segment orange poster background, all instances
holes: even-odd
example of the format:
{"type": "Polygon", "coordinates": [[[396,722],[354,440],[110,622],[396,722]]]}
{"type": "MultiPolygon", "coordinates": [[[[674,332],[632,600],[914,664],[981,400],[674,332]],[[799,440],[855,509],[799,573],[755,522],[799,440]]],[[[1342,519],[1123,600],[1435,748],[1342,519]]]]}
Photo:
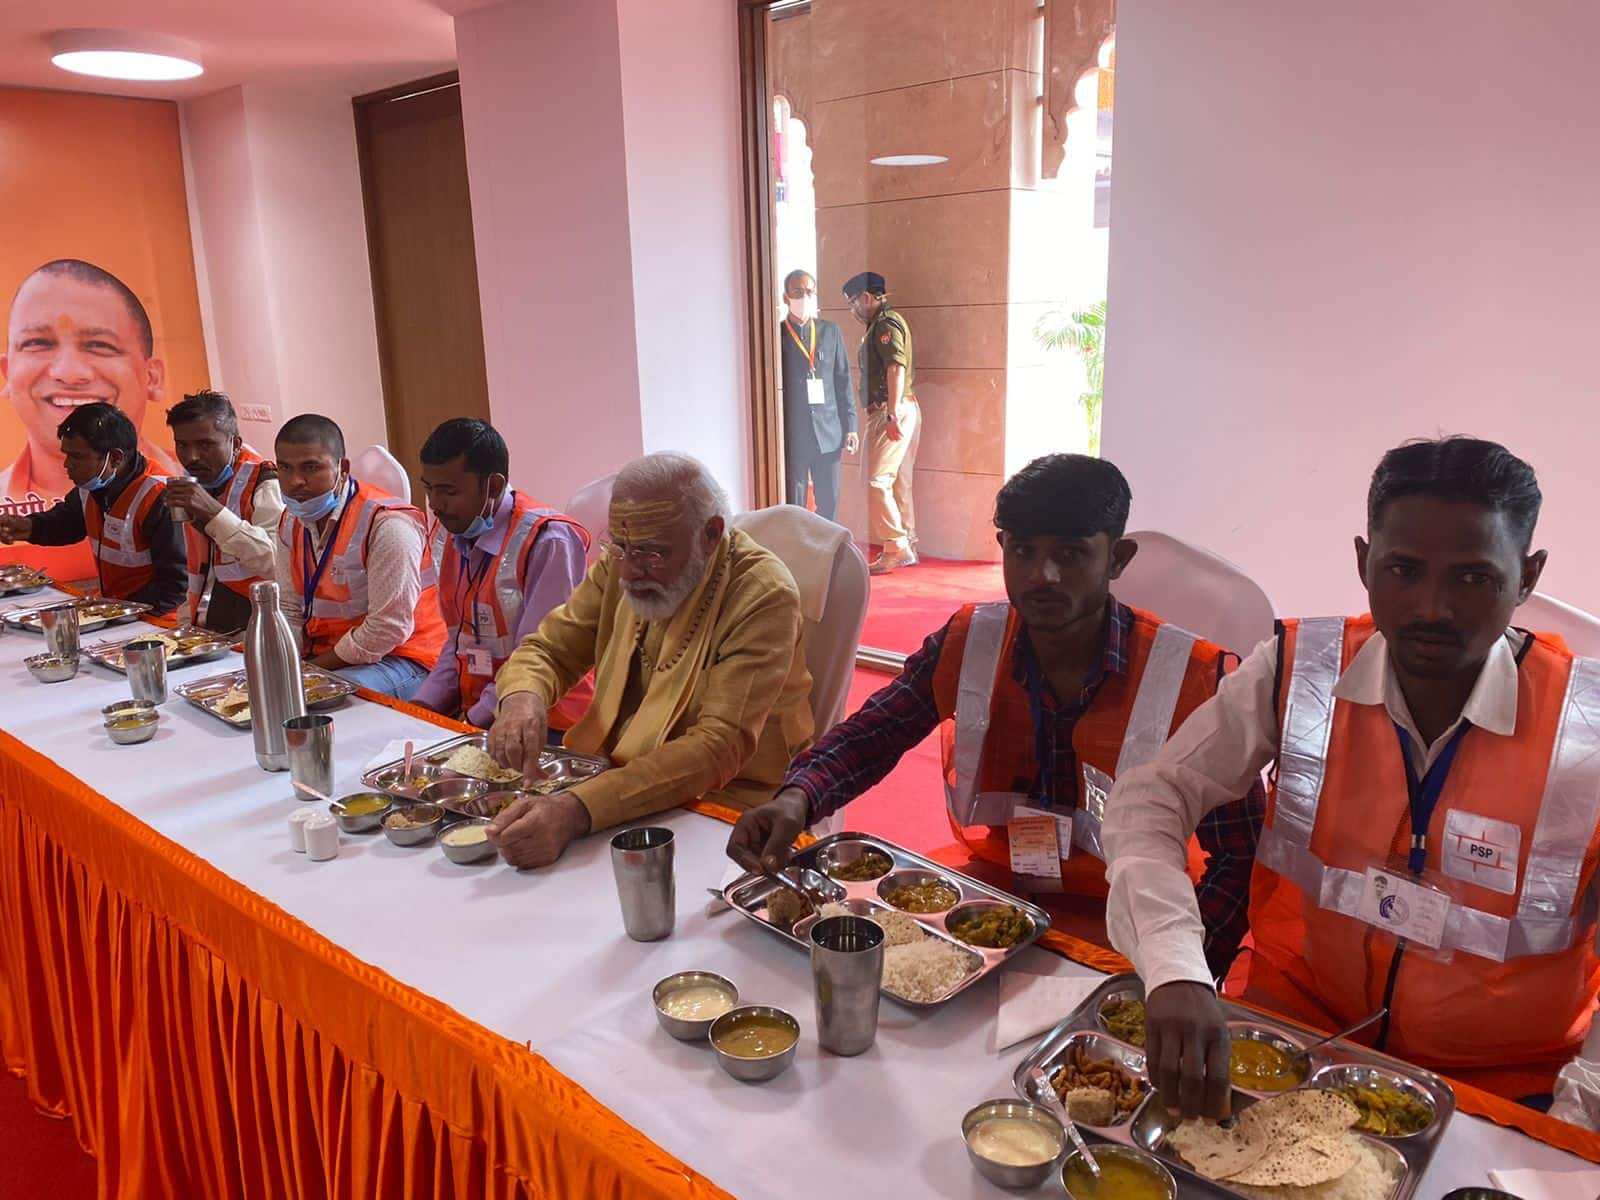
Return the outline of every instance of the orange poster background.
{"type": "MultiPolygon", "coordinates": [[[[141,429],[143,445],[172,453],[164,413],[184,394],[209,385],[189,223],[177,107],[170,102],[0,87],[0,304],[8,327],[11,302],[20,284],[40,265],[59,258],[77,258],[99,266],[125,283],[145,306],[154,332],[154,357],[166,363],[163,394],[147,406],[141,429]]],[[[34,562],[60,579],[88,579],[96,573],[86,544],[61,550],[0,546],[0,561],[34,562]]],[[[28,441],[8,386],[0,390],[0,472],[10,468],[28,441]]]]}

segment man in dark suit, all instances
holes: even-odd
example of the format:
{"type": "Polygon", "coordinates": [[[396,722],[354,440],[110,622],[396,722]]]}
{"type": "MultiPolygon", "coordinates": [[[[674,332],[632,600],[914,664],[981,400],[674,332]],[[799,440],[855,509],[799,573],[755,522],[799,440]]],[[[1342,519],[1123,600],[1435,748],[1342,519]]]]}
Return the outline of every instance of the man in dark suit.
{"type": "Polygon", "coordinates": [[[830,520],[836,519],[839,497],[841,452],[854,454],[858,447],[857,422],[850,365],[838,325],[818,318],[815,282],[810,274],[797,269],[786,276],[784,292],[789,309],[779,331],[784,420],[786,491],[788,503],[805,506],[808,479],[814,489],[816,512],[830,520]]]}

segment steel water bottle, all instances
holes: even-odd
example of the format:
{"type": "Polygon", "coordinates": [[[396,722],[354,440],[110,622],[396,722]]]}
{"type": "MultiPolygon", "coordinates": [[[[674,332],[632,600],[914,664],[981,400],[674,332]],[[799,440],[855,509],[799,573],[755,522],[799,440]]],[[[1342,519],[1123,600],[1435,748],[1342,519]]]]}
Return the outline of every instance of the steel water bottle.
{"type": "Polygon", "coordinates": [[[288,770],[289,762],[283,721],[306,713],[298,643],[279,605],[279,588],[275,581],[259,581],[250,586],[252,613],[245,633],[244,650],[247,686],[257,762],[264,771],[288,770]]]}

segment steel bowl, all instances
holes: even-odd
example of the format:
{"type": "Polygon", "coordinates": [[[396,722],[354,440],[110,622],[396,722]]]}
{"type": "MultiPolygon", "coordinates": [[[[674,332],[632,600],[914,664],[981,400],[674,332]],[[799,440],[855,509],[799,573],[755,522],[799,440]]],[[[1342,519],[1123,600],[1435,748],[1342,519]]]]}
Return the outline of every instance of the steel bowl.
{"type": "Polygon", "coordinates": [[[439,778],[440,768],[425,763],[419,756],[414,759],[410,776],[406,774],[402,765],[389,768],[371,777],[371,784],[378,789],[395,795],[410,796],[420,796],[421,789],[439,778]],[[424,781],[420,786],[412,786],[406,780],[419,778],[424,781]]]}
{"type": "Polygon", "coordinates": [[[473,827],[487,827],[490,822],[484,819],[469,819],[457,823],[444,830],[439,839],[440,849],[451,862],[464,865],[495,858],[498,854],[498,849],[492,841],[487,840],[463,845],[454,843],[451,838],[461,836],[460,831],[473,827]]]}
{"type": "Polygon", "coordinates": [[[724,991],[731,1001],[730,1010],[738,1006],[738,989],[731,981],[717,974],[703,971],[685,971],[667,977],[656,984],[653,990],[652,998],[659,1024],[673,1037],[685,1041],[705,1040],[716,1018],[691,1019],[674,1016],[665,1011],[662,1006],[666,998],[673,992],[692,986],[712,986],[724,991]]]}
{"type": "Polygon", "coordinates": [[[482,797],[491,790],[491,785],[484,781],[468,777],[452,777],[437,780],[420,789],[418,796],[423,803],[440,805],[446,809],[458,811],[461,803],[482,797]]]}
{"type": "Polygon", "coordinates": [[[158,711],[157,706],[150,701],[134,699],[129,699],[112,703],[103,707],[100,712],[108,721],[116,717],[132,715],[139,713],[154,713],[158,711]]]}
{"type": "Polygon", "coordinates": [[[1051,1177],[1055,1165],[1067,1143],[1067,1137],[1058,1119],[1041,1106],[1025,1101],[1010,1099],[996,1099],[977,1105],[963,1117],[961,1129],[969,1158],[978,1172],[991,1182],[1004,1188],[1031,1189],[1042,1185],[1051,1177]],[[997,1118],[1027,1120],[1045,1130],[1054,1141],[1056,1149],[1049,1159],[1039,1163],[1023,1166],[1001,1163],[983,1156],[972,1146],[971,1133],[986,1121],[997,1118]]]}
{"type": "Polygon", "coordinates": [[[505,789],[490,791],[475,797],[448,802],[447,811],[466,817],[492,819],[512,803],[523,798],[540,799],[540,793],[525,790],[505,789]]]}
{"type": "Polygon", "coordinates": [[[743,1082],[762,1082],[770,1080],[781,1074],[792,1064],[798,1049],[800,1030],[799,1021],[791,1014],[776,1007],[764,1005],[745,1005],[733,1009],[713,1021],[708,1035],[721,1067],[732,1077],[743,1082]],[[776,1019],[788,1025],[794,1034],[795,1040],[783,1051],[761,1058],[750,1058],[734,1055],[724,1051],[718,1043],[718,1038],[749,1016],[762,1016],[776,1019]]]}
{"type": "Polygon", "coordinates": [[[360,792],[341,797],[330,804],[329,809],[343,831],[348,833],[369,832],[379,828],[384,817],[393,808],[393,797],[381,792],[360,792]],[[382,806],[369,812],[353,813],[347,811],[345,807],[348,802],[369,797],[382,800],[382,806]]]}
{"type": "Polygon", "coordinates": [[[159,714],[151,710],[148,714],[136,713],[108,719],[105,726],[108,735],[115,744],[128,745],[143,743],[153,738],[159,726],[159,714]],[[130,722],[127,727],[117,727],[116,722],[130,722]]]}
{"type": "Polygon", "coordinates": [[[37,681],[45,683],[64,681],[75,676],[79,668],[80,658],[76,655],[56,655],[47,653],[24,658],[24,664],[37,681]]]}
{"type": "Polygon", "coordinates": [[[1411,1078],[1380,1067],[1354,1063],[1347,1063],[1324,1067],[1311,1075],[1307,1082],[1308,1086],[1322,1089],[1353,1088],[1388,1088],[1401,1093],[1423,1105],[1429,1111],[1429,1120],[1421,1129],[1409,1134],[1377,1133],[1357,1127],[1354,1132],[1391,1141],[1420,1136],[1433,1126],[1438,1118],[1437,1105],[1429,1091],[1411,1078]]]}
{"type": "MultiPolygon", "coordinates": [[[[1091,1150],[1097,1162],[1103,1167],[1108,1161],[1115,1160],[1137,1163],[1148,1171],[1162,1183],[1166,1200],[1177,1200],[1178,1193],[1175,1179],[1169,1170],[1154,1156],[1136,1148],[1108,1143],[1096,1143],[1091,1150]]],[[[1068,1171],[1083,1158],[1080,1151],[1073,1151],[1062,1164],[1061,1171],[1062,1184],[1069,1198],[1077,1196],[1067,1183],[1068,1171]]]]}
{"type": "Polygon", "coordinates": [[[387,839],[393,844],[404,847],[420,845],[430,840],[437,834],[443,823],[443,810],[435,805],[418,804],[392,808],[383,815],[380,824],[387,839]],[[403,814],[414,820],[421,817],[427,817],[426,823],[398,827],[393,822],[403,814]]]}

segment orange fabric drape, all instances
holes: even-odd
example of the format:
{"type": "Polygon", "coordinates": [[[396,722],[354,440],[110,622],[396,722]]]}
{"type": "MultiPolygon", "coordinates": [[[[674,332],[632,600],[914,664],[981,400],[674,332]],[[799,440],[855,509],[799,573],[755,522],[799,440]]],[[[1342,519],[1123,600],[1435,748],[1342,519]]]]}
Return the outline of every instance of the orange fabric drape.
{"type": "Polygon", "coordinates": [[[359,960],[148,827],[9,735],[0,734],[0,1043],[8,1068],[26,1076],[32,1101],[49,1112],[72,1114],[81,1144],[98,1159],[103,1197],[494,1197],[723,1197],[716,1186],[665,1153],[541,1059],[359,960]]]}

